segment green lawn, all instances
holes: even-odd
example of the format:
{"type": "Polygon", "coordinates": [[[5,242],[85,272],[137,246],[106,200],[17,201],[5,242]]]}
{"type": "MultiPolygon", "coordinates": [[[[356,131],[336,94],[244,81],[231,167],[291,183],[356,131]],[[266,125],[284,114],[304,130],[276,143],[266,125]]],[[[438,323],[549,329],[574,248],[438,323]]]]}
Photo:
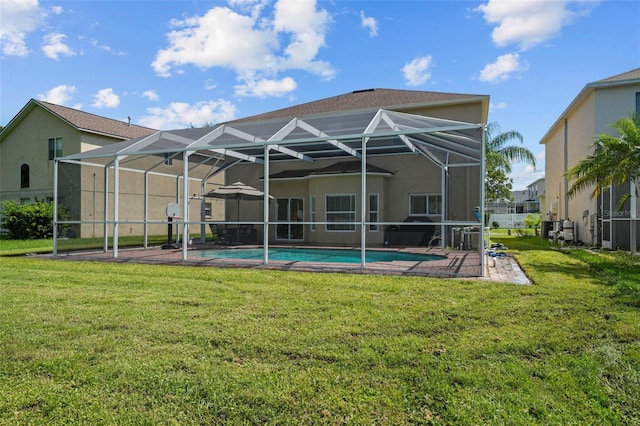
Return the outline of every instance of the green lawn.
{"type": "MultiPolygon", "coordinates": [[[[462,280],[245,270],[195,267],[76,262],[22,257],[0,257],[0,424],[352,424],[356,425],[449,424],[462,425],[495,424],[640,424],[640,278],[640,257],[550,250],[538,239],[502,238],[493,238],[509,247],[535,285],[529,286],[462,280]]],[[[0,255],[11,251],[0,240],[0,255]]]]}

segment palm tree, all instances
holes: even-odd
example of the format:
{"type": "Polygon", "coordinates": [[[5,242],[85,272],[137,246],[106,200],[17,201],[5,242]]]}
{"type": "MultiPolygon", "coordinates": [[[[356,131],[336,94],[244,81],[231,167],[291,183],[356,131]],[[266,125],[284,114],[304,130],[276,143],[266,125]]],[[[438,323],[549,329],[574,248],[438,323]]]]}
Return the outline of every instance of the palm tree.
{"type": "MultiPolygon", "coordinates": [[[[616,129],[618,136],[607,134],[600,134],[592,144],[593,152],[567,171],[566,176],[575,180],[569,190],[568,195],[573,198],[578,192],[594,187],[590,197],[594,198],[611,186],[620,185],[630,182],[637,181],[640,177],[640,126],[638,114],[634,113],[629,117],[620,119],[608,127],[616,129]]],[[[619,208],[630,198],[631,194],[627,193],[620,199],[619,208]]]]}
{"type": "Polygon", "coordinates": [[[516,161],[526,162],[535,168],[536,163],[534,154],[524,146],[512,145],[507,144],[512,140],[516,140],[523,144],[523,136],[518,132],[513,130],[502,132],[498,124],[494,122],[487,124],[486,137],[485,154],[487,169],[498,169],[507,173],[511,173],[511,164],[516,161]]]}
{"type": "Polygon", "coordinates": [[[514,161],[521,161],[529,164],[536,168],[535,156],[530,150],[523,146],[515,145],[509,145],[510,141],[515,140],[523,144],[523,136],[518,132],[513,130],[502,132],[498,124],[494,122],[487,124],[485,135],[485,157],[487,176],[485,180],[486,200],[496,200],[500,198],[505,198],[511,195],[511,180],[506,175],[512,171],[511,166],[514,161]]]}

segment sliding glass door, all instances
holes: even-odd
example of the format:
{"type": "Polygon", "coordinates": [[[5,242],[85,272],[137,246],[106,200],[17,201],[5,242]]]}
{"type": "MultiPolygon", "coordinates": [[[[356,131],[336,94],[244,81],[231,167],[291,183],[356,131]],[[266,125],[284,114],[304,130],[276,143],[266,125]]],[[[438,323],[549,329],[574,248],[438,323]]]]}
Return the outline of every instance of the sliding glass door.
{"type": "Polygon", "coordinates": [[[276,205],[277,210],[276,215],[276,220],[279,222],[286,222],[284,223],[278,223],[276,230],[276,240],[304,240],[304,226],[300,223],[295,223],[304,221],[304,215],[303,198],[278,198],[276,205]]]}

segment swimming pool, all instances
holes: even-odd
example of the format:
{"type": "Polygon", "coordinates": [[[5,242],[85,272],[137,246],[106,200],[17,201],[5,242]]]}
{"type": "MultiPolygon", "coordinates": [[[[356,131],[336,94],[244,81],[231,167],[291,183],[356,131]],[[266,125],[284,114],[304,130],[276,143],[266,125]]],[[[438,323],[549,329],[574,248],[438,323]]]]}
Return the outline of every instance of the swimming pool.
{"type": "MultiPolygon", "coordinates": [[[[296,262],[320,262],[343,263],[361,263],[361,251],[357,249],[335,249],[290,247],[292,248],[269,248],[269,260],[296,262]]],[[[417,261],[428,261],[445,259],[445,256],[402,252],[387,250],[366,250],[366,262],[417,261]]],[[[232,249],[221,249],[199,250],[195,256],[203,258],[246,259],[262,260],[264,256],[263,248],[234,248],[232,249]]]]}

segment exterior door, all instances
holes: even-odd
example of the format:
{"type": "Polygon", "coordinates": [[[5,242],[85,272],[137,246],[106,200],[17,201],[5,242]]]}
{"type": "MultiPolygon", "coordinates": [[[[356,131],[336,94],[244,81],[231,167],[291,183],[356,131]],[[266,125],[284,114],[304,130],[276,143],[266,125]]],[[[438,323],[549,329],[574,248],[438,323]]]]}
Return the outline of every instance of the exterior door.
{"type": "Polygon", "coordinates": [[[304,240],[304,226],[300,223],[296,222],[302,222],[304,218],[304,214],[303,199],[299,198],[278,198],[276,204],[276,220],[284,223],[279,223],[276,228],[276,240],[304,240]]]}

